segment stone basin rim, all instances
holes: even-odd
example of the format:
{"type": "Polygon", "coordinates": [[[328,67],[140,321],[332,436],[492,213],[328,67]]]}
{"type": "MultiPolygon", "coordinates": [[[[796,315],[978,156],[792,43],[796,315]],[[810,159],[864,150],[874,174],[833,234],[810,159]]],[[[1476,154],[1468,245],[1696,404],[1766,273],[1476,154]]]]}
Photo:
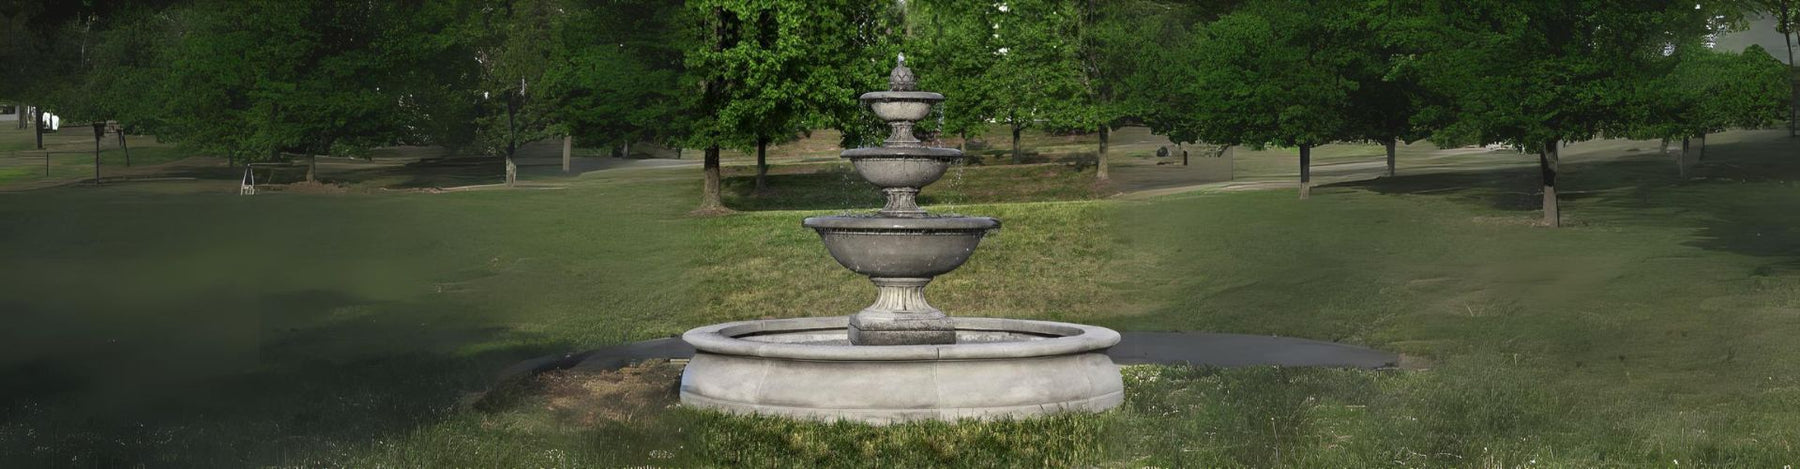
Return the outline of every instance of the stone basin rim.
{"type": "Polygon", "coordinates": [[[823,361],[904,361],[1017,359],[1069,355],[1102,351],[1119,343],[1121,337],[1118,332],[1103,327],[1047,321],[994,318],[952,318],[958,330],[1014,332],[1050,336],[1039,340],[925,345],[826,345],[765,342],[742,339],[738,337],[787,331],[797,333],[848,328],[848,316],[838,316],[745,321],[710,325],[691,329],[682,335],[682,339],[701,353],[781,359],[823,361]]]}
{"type": "Polygon", "coordinates": [[[843,216],[828,216],[808,217],[801,222],[804,227],[820,230],[895,230],[899,231],[918,230],[943,230],[947,231],[964,230],[992,230],[1000,227],[1000,220],[990,217],[968,216],[938,216],[916,217],[881,216],[843,216]]]}
{"type": "Polygon", "coordinates": [[[859,100],[867,102],[873,101],[882,102],[898,101],[903,102],[928,102],[932,103],[944,101],[945,97],[941,93],[921,91],[875,91],[865,93],[859,96],[859,100]]]}
{"type": "Polygon", "coordinates": [[[840,157],[847,159],[915,159],[948,160],[960,159],[964,156],[963,152],[954,148],[926,147],[865,147],[851,149],[840,152],[840,157]]]}

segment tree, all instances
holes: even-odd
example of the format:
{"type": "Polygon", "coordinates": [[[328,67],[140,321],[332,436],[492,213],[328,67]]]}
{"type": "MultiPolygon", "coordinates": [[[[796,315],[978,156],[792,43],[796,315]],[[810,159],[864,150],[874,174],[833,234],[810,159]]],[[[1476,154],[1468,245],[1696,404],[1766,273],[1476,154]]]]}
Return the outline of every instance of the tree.
{"type": "Polygon", "coordinates": [[[997,63],[997,51],[1001,46],[995,44],[993,15],[999,13],[992,2],[969,0],[908,1],[906,17],[908,34],[904,48],[909,56],[909,65],[917,71],[920,89],[942,93],[947,99],[935,107],[938,117],[937,122],[921,122],[918,128],[940,134],[959,135],[965,146],[971,135],[982,136],[997,112],[998,85],[986,79],[986,75],[997,63]]]}
{"type": "Polygon", "coordinates": [[[1111,128],[1135,122],[1149,125],[1155,132],[1164,133],[1188,116],[1166,112],[1168,103],[1178,94],[1180,64],[1188,64],[1186,54],[1193,50],[1196,38],[1194,30],[1237,8],[1240,1],[1187,2],[1160,0],[1129,0],[1091,1],[1085,3],[1081,35],[1082,59],[1085,82],[1100,130],[1100,163],[1097,169],[1097,179],[1108,179],[1106,160],[1111,128]]]}
{"type": "Polygon", "coordinates": [[[1411,143],[1428,137],[1438,128],[1444,125],[1447,118],[1447,97],[1421,83],[1417,57],[1431,45],[1429,41],[1430,19],[1417,13],[1415,4],[1403,2],[1369,2],[1352,12],[1349,20],[1366,25],[1367,29],[1343,38],[1360,42],[1347,45],[1349,57],[1348,78],[1356,83],[1354,90],[1349,93],[1351,135],[1359,139],[1381,143],[1385,149],[1387,176],[1396,176],[1396,148],[1399,143],[1411,143]]]}
{"type": "Polygon", "coordinates": [[[1636,75],[1650,57],[1658,56],[1665,46],[1662,37],[1676,11],[1693,5],[1673,2],[1621,2],[1582,0],[1560,5],[1495,0],[1442,5],[1421,12],[1443,26],[1431,40],[1438,45],[1421,57],[1426,83],[1452,97],[1453,122],[1434,136],[1435,140],[1459,143],[1508,143],[1538,151],[1543,190],[1544,225],[1561,225],[1556,193],[1560,148],[1564,142],[1587,140],[1630,119],[1627,106],[1636,75]]]}
{"type": "Polygon", "coordinates": [[[1024,160],[1020,142],[1023,130],[1037,126],[1050,130],[1090,130],[1098,126],[1093,94],[1084,71],[1081,29],[1083,19],[1082,2],[1071,0],[1016,0],[999,3],[965,0],[948,0],[939,2],[921,2],[911,15],[914,21],[912,44],[920,51],[920,88],[945,93],[944,122],[939,131],[964,134],[983,131],[989,121],[1005,124],[1011,131],[1014,162],[1024,160]]]}
{"type": "Polygon", "coordinates": [[[688,143],[705,149],[706,184],[700,213],[725,210],[719,198],[718,152],[721,148],[758,149],[759,180],[766,171],[765,146],[787,140],[818,123],[844,124],[857,106],[856,95],[869,90],[882,75],[874,72],[887,60],[886,38],[898,32],[886,30],[888,1],[870,0],[799,1],[795,0],[695,0],[687,3],[688,13],[701,25],[683,57],[690,82],[699,84],[700,96],[688,109],[700,116],[688,130],[688,143]]]}
{"type": "Polygon", "coordinates": [[[506,183],[511,184],[516,176],[514,158],[521,144],[566,132],[550,119],[552,113],[546,100],[537,99],[547,72],[552,66],[555,31],[565,15],[565,7],[560,0],[482,0],[473,28],[476,60],[480,64],[483,111],[477,120],[478,140],[489,154],[502,155],[506,171],[506,183]]]}
{"type": "Polygon", "coordinates": [[[1349,97],[1358,84],[1349,78],[1354,56],[1347,47],[1361,42],[1358,36],[1366,33],[1354,20],[1354,13],[1344,1],[1309,6],[1293,0],[1264,0],[1251,2],[1200,29],[1191,62],[1183,64],[1183,86],[1170,110],[1190,121],[1174,125],[1171,136],[1179,141],[1201,140],[1221,144],[1298,146],[1300,158],[1300,198],[1310,196],[1310,155],[1312,147],[1345,138],[1350,132],[1349,97]]]}
{"type": "Polygon", "coordinates": [[[1789,70],[1790,93],[1788,114],[1790,138],[1800,134],[1800,73],[1795,73],[1794,51],[1796,27],[1800,25],[1800,0],[1752,0],[1756,7],[1773,17],[1776,30],[1783,36],[1789,70]]]}
{"type": "Polygon", "coordinates": [[[1703,138],[1700,153],[1704,153],[1704,135],[1733,127],[1756,128],[1779,122],[1783,116],[1788,83],[1784,66],[1759,46],[1754,46],[1742,53],[1719,52],[1701,47],[1676,48],[1651,75],[1646,76],[1635,91],[1629,121],[1618,133],[1633,137],[1683,141],[1683,154],[1676,160],[1678,171],[1685,176],[1686,170],[1688,139],[1695,137],[1703,138]]]}
{"type": "Polygon", "coordinates": [[[672,141],[680,136],[684,116],[681,81],[684,70],[682,55],[686,35],[681,33],[681,5],[655,0],[606,2],[571,10],[556,34],[554,60],[543,76],[540,98],[545,101],[550,119],[566,126],[568,134],[581,141],[611,143],[620,141],[628,151],[630,141],[672,141]]]}
{"type": "Polygon", "coordinates": [[[1108,158],[1111,128],[1121,124],[1133,114],[1121,95],[1127,93],[1121,89],[1126,77],[1143,71],[1135,67],[1143,62],[1138,58],[1146,47],[1152,47],[1136,30],[1156,12],[1148,2],[1128,1],[1111,2],[1087,0],[1082,7],[1079,42],[1083,84],[1092,107],[1093,118],[1098,124],[1099,145],[1096,160],[1096,181],[1103,184],[1110,181],[1108,158]]]}
{"type": "Polygon", "coordinates": [[[181,31],[166,60],[169,73],[158,88],[158,105],[173,110],[159,125],[159,137],[254,160],[280,159],[283,151],[308,155],[308,180],[315,178],[314,154],[355,155],[375,146],[431,141],[432,120],[456,120],[432,113],[458,100],[440,98],[468,87],[456,70],[472,67],[474,55],[442,31],[457,32],[452,20],[467,17],[457,4],[398,5],[386,3],[321,0],[301,1],[202,1],[170,12],[181,31]]]}

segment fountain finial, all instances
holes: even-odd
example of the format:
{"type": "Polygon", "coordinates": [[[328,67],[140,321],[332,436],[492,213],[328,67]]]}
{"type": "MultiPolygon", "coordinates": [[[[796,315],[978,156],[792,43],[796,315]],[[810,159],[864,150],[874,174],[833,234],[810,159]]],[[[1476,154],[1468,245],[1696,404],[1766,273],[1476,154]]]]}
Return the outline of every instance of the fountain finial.
{"type": "Polygon", "coordinates": [[[910,69],[905,66],[905,55],[902,53],[897,56],[897,64],[890,74],[890,91],[916,91],[917,78],[910,69]]]}

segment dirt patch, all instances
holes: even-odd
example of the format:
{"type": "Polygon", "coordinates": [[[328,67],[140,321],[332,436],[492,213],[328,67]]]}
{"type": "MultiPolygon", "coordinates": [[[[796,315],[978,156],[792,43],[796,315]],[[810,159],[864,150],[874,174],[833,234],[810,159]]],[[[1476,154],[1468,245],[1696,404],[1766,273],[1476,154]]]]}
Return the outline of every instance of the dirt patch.
{"type": "MultiPolygon", "coordinates": [[[[1470,219],[1474,224],[1496,226],[1551,227],[1544,220],[1541,215],[1531,215],[1527,216],[1477,216],[1470,219]]],[[[1574,219],[1565,215],[1560,222],[1560,227],[1566,228],[1587,227],[1594,225],[1586,220],[1574,219]]]]}
{"type": "Polygon", "coordinates": [[[705,217],[729,215],[737,212],[736,211],[728,208],[720,207],[705,207],[688,212],[692,216],[705,217]]]}
{"type": "Polygon", "coordinates": [[[553,413],[558,420],[588,426],[606,422],[629,422],[676,405],[677,393],[682,367],[665,360],[651,360],[616,370],[597,371],[569,370],[545,373],[538,378],[546,397],[546,409],[553,413]]]}
{"type": "Polygon", "coordinates": [[[311,194],[339,194],[351,192],[349,187],[340,185],[315,181],[311,182],[298,182],[286,184],[281,184],[259,185],[257,190],[269,190],[279,192],[306,193],[311,194]]]}
{"type": "Polygon", "coordinates": [[[1502,226],[1544,226],[1542,216],[1475,216],[1471,221],[1475,224],[1481,225],[1502,226]]]}

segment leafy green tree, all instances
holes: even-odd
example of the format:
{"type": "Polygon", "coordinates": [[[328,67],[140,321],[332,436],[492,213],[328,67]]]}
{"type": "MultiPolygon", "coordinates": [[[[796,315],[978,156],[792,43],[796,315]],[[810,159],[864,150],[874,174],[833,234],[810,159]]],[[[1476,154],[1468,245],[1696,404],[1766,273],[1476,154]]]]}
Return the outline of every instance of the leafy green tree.
{"type": "Polygon", "coordinates": [[[1442,45],[1422,55],[1427,83],[1453,97],[1454,121],[1434,137],[1440,141],[1462,143],[1510,143],[1539,152],[1545,225],[1560,225],[1556,191],[1560,147],[1565,142],[1585,140],[1629,120],[1627,108],[1634,80],[1648,58],[1658,56],[1665,47],[1663,35],[1673,11],[1693,6],[1674,2],[1623,2],[1584,0],[1554,4],[1493,0],[1440,5],[1424,12],[1444,26],[1433,42],[1442,45]]]}
{"type": "Polygon", "coordinates": [[[921,88],[944,93],[948,99],[943,107],[944,121],[939,131],[966,135],[984,131],[989,121],[1006,125],[1011,131],[1013,160],[1022,162],[1021,133],[1028,128],[1041,127],[1051,131],[1096,129],[1098,116],[1083,60],[1082,34],[1083,3],[1073,0],[1013,0],[999,3],[967,0],[920,1],[911,14],[913,37],[909,46],[918,51],[921,88]]]}
{"type": "Polygon", "coordinates": [[[1773,17],[1777,31],[1783,35],[1786,52],[1790,84],[1789,123],[1790,137],[1800,135],[1800,73],[1794,72],[1795,68],[1793,47],[1796,41],[1795,34],[1800,24],[1800,0],[1754,0],[1762,10],[1773,17]]]}
{"type": "Polygon", "coordinates": [[[475,14],[470,16],[469,39],[474,48],[474,57],[479,66],[480,114],[475,120],[476,140],[485,153],[499,155],[504,159],[506,183],[511,184],[516,176],[514,157],[522,144],[555,135],[567,135],[566,125],[553,122],[550,101],[539,97],[545,89],[544,78],[555,62],[556,32],[567,15],[568,7],[562,0],[475,0],[475,14]]]}
{"type": "Polygon", "coordinates": [[[974,0],[918,0],[907,2],[906,27],[909,32],[904,47],[909,57],[909,64],[918,74],[920,88],[946,95],[946,100],[935,107],[940,119],[936,122],[922,122],[920,127],[944,135],[957,135],[965,143],[973,136],[983,135],[997,112],[998,85],[987,79],[987,74],[997,63],[997,50],[1001,47],[995,40],[993,16],[999,13],[993,2],[974,0]]]}
{"type": "Polygon", "coordinates": [[[1257,0],[1200,28],[1190,59],[1180,67],[1182,86],[1169,110],[1183,120],[1172,126],[1171,137],[1180,141],[1201,140],[1218,144],[1277,145],[1298,147],[1300,156],[1300,197],[1310,196],[1310,150],[1315,146],[1342,139],[1351,135],[1350,95],[1358,85],[1350,78],[1356,55],[1351,49],[1365,32],[1348,3],[1340,2],[1311,5],[1289,0],[1257,0]]]}
{"type": "Polygon", "coordinates": [[[1108,158],[1111,129],[1139,117],[1127,87],[1133,75],[1158,73],[1152,63],[1146,60],[1148,50],[1167,46],[1154,41],[1154,36],[1145,33],[1145,25],[1154,23],[1168,13],[1169,8],[1161,3],[1147,0],[1105,1],[1086,0],[1081,6],[1082,20],[1079,26],[1079,50],[1083,84],[1098,130],[1099,143],[1096,161],[1096,181],[1102,183],[1110,181],[1108,158]]]}
{"type": "Polygon", "coordinates": [[[874,0],[799,1],[795,0],[695,0],[687,3],[688,12],[701,26],[683,57],[690,82],[699,83],[700,99],[688,108],[700,116],[688,130],[688,143],[706,149],[705,168],[707,180],[700,212],[723,211],[718,192],[718,154],[720,148],[757,149],[759,181],[766,170],[766,145],[792,139],[816,123],[835,124],[854,130],[848,123],[858,94],[872,89],[883,75],[877,72],[888,56],[887,38],[899,33],[888,29],[890,2],[874,0]]]}
{"type": "Polygon", "coordinates": [[[634,0],[581,5],[572,8],[558,30],[552,64],[545,72],[539,98],[546,101],[550,120],[566,125],[568,134],[581,141],[622,144],[628,154],[630,141],[669,142],[680,136],[685,115],[682,96],[687,91],[681,87],[683,40],[680,4],[654,0],[634,0]]]}
{"type": "Polygon", "coordinates": [[[1779,122],[1786,110],[1787,86],[1786,67],[1767,54],[1761,47],[1754,45],[1743,53],[1720,52],[1698,47],[1678,49],[1668,57],[1658,73],[1643,80],[1635,93],[1629,121],[1619,133],[1632,137],[1682,141],[1684,152],[1676,161],[1678,170],[1685,176],[1689,138],[1702,138],[1701,151],[1704,155],[1704,135],[1730,128],[1759,128],[1779,122]]]}
{"type": "Polygon", "coordinates": [[[1349,20],[1366,26],[1356,34],[1345,35],[1342,40],[1358,42],[1348,45],[1349,63],[1346,76],[1357,84],[1349,94],[1351,137],[1381,143],[1385,149],[1387,176],[1396,176],[1396,148],[1399,143],[1410,143],[1427,138],[1448,120],[1448,98],[1421,83],[1418,55],[1432,45],[1429,32],[1434,26],[1430,17],[1418,14],[1418,2],[1366,2],[1350,13],[1349,20]]]}

